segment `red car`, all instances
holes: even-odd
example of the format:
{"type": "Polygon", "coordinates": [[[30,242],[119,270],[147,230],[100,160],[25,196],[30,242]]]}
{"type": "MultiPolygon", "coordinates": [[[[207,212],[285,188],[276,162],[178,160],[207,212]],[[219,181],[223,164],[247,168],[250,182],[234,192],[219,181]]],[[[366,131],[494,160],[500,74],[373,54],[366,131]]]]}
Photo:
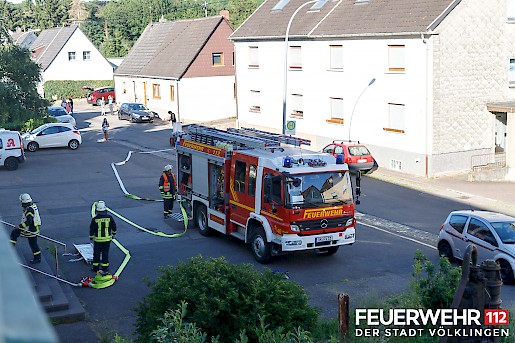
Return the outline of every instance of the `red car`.
{"type": "Polygon", "coordinates": [[[331,154],[336,157],[342,155],[345,163],[347,163],[351,172],[355,172],[360,171],[365,174],[374,172],[379,166],[368,149],[363,145],[358,142],[333,141],[333,143],[328,145],[322,149],[322,152],[331,154]]]}
{"type": "Polygon", "coordinates": [[[115,100],[115,92],[113,87],[102,87],[94,89],[93,88],[88,86],[84,86],[83,89],[91,90],[91,91],[87,96],[87,100],[88,104],[93,104],[100,105],[100,104],[102,97],[103,97],[107,105],[109,95],[113,98],[113,103],[115,100]]]}

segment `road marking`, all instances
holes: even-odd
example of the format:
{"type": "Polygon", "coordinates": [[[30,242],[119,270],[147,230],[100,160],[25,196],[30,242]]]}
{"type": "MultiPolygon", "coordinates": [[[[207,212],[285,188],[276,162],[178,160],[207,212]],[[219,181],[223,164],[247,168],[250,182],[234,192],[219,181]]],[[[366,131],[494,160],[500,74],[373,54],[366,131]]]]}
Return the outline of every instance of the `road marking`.
{"type": "Polygon", "coordinates": [[[437,248],[433,246],[415,239],[401,235],[397,234],[392,232],[378,227],[373,225],[368,224],[361,222],[357,222],[361,225],[367,226],[374,229],[390,234],[397,237],[411,241],[430,248],[436,250],[437,250],[437,248]]]}

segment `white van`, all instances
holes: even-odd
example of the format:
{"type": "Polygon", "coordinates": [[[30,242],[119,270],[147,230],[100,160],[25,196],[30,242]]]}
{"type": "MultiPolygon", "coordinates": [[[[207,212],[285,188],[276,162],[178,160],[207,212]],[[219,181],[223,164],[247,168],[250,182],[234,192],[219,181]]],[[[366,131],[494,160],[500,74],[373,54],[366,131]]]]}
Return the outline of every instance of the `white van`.
{"type": "Polygon", "coordinates": [[[3,129],[0,129],[0,166],[4,166],[8,170],[15,170],[18,168],[18,164],[24,162],[25,158],[22,141],[20,134],[16,131],[11,131],[3,129]]]}

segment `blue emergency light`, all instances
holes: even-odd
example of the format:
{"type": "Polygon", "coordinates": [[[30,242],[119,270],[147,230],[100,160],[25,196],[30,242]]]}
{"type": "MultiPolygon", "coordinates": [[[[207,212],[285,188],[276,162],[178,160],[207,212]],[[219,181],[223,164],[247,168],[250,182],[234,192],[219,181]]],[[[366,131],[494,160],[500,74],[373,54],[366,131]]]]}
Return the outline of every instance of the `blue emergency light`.
{"type": "Polygon", "coordinates": [[[336,164],[344,164],[344,156],[340,154],[336,156],[336,164]]]}
{"type": "Polygon", "coordinates": [[[287,168],[291,168],[293,166],[293,162],[291,157],[287,156],[286,156],[283,161],[283,167],[287,168]]]}

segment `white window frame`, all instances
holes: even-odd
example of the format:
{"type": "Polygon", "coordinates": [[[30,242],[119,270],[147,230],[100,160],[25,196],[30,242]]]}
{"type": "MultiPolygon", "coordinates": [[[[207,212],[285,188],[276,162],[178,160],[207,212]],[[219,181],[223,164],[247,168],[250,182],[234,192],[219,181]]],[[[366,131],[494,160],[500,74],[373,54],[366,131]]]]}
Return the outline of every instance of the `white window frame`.
{"type": "Polygon", "coordinates": [[[396,133],[405,133],[406,108],[404,104],[394,103],[388,103],[388,127],[382,128],[386,131],[396,133]]]}
{"type": "Polygon", "coordinates": [[[392,72],[405,73],[405,45],[388,45],[388,71],[392,72]]]}
{"type": "Polygon", "coordinates": [[[327,120],[326,121],[326,122],[336,124],[344,124],[344,102],[343,98],[335,97],[330,97],[330,114],[331,118],[327,120]]]}
{"type": "Polygon", "coordinates": [[[74,51],[70,52],[68,52],[68,60],[71,61],[76,61],[76,52],[74,51]]]}
{"type": "Polygon", "coordinates": [[[253,112],[261,112],[261,110],[260,91],[256,90],[251,90],[250,93],[250,111],[253,112]]]}
{"type": "Polygon", "coordinates": [[[515,87],[515,58],[511,58],[509,59],[508,78],[508,82],[510,87],[515,87]]]}
{"type": "Polygon", "coordinates": [[[343,46],[341,45],[331,45],[329,46],[330,50],[330,69],[333,70],[343,70],[343,46]]]}
{"type": "Polygon", "coordinates": [[[259,68],[259,51],[258,46],[249,46],[248,55],[249,60],[248,65],[249,68],[259,68]]]}
{"type": "Polygon", "coordinates": [[[302,118],[304,113],[303,106],[303,95],[299,94],[291,94],[291,98],[292,110],[291,116],[298,118],[302,118]]]}
{"type": "Polygon", "coordinates": [[[83,51],[83,61],[90,61],[91,59],[91,51],[83,51]]]}
{"type": "Polygon", "coordinates": [[[506,16],[507,22],[514,23],[515,23],[515,0],[506,0],[506,16]]]}
{"type": "Polygon", "coordinates": [[[302,68],[302,50],[301,46],[290,46],[289,49],[288,59],[289,61],[289,68],[295,70],[301,70],[302,68]]]}

